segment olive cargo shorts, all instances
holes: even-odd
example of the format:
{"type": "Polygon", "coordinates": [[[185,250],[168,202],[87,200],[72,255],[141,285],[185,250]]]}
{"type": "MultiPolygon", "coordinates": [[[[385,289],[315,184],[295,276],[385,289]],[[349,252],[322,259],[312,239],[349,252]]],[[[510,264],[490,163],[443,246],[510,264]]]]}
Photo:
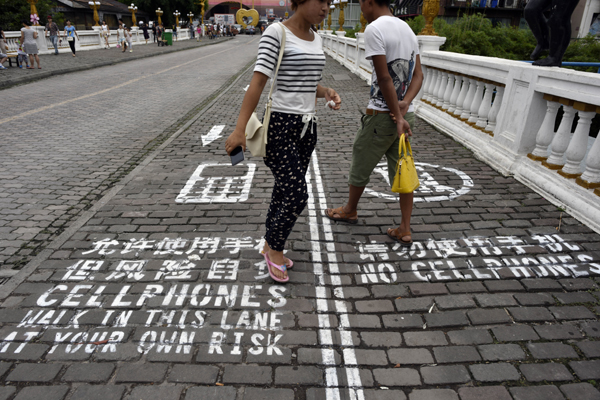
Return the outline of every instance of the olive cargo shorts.
{"type": "MultiPolygon", "coordinates": [[[[388,168],[388,173],[390,186],[394,179],[396,166],[399,158],[399,141],[396,124],[394,123],[389,114],[378,114],[373,116],[367,115],[363,115],[361,119],[361,126],[358,131],[354,140],[352,155],[352,161],[350,170],[348,184],[358,187],[364,187],[369,183],[371,173],[385,154],[388,168]]],[[[412,131],[414,128],[415,116],[413,112],[409,112],[404,117],[410,125],[412,131]]]]}

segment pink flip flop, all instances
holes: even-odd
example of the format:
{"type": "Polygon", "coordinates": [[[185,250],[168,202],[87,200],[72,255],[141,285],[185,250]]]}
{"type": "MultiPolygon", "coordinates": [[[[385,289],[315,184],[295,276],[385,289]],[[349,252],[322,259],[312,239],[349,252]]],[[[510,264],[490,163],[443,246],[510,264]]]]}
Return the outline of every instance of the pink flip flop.
{"type": "MultiPolygon", "coordinates": [[[[290,259],[286,257],[283,258],[289,261],[289,266],[287,262],[286,263],[286,268],[288,269],[292,269],[294,264],[294,262],[290,259]]],[[[260,253],[262,255],[266,254],[265,253],[265,252],[261,250],[260,253]]]]}
{"type": "Polygon", "coordinates": [[[272,262],[271,261],[268,255],[268,253],[263,253],[263,255],[267,264],[268,272],[272,279],[276,281],[281,283],[285,283],[289,281],[289,276],[283,279],[279,278],[273,274],[272,270],[270,269],[273,267],[285,273],[287,269],[285,264],[283,265],[278,265],[272,262]]]}

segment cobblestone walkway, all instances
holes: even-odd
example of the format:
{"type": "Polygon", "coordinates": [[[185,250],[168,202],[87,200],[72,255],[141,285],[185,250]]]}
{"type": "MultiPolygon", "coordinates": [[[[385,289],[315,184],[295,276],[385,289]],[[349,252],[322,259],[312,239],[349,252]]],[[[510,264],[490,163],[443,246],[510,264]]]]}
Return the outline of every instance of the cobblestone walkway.
{"type": "MultiPolygon", "coordinates": [[[[143,160],[150,151],[158,146],[210,101],[223,86],[254,58],[258,40],[246,36],[219,44],[73,73],[2,90],[2,104],[15,105],[0,116],[0,128],[2,132],[0,178],[0,261],[3,270],[20,268],[70,225],[82,212],[90,207],[143,160]]],[[[105,50],[106,54],[117,53],[113,50],[105,50]]],[[[22,74],[30,71],[15,71],[22,74]]]]}
{"type": "Polygon", "coordinates": [[[368,86],[329,58],[323,81],[339,90],[344,103],[341,112],[326,111],[319,102],[319,143],[309,168],[309,204],[295,227],[287,247],[294,264],[288,285],[273,284],[259,253],[264,219],[270,197],[271,175],[260,159],[253,158],[231,168],[222,143],[233,127],[250,71],[161,151],[46,260],[10,293],[6,293],[0,312],[0,378],[0,398],[91,399],[378,399],[500,399],[513,400],[599,399],[600,355],[597,279],[600,273],[600,241],[597,235],[513,179],[500,176],[458,144],[418,120],[413,145],[422,184],[416,195],[413,225],[415,243],[408,252],[385,236],[386,229],[400,222],[397,202],[386,187],[384,166],[377,170],[361,202],[358,225],[335,224],[322,217],[324,208],[341,205],[347,196],[346,178],[351,155],[351,143],[368,96],[368,86]]]}
{"type": "Polygon", "coordinates": [[[76,57],[72,57],[70,50],[66,50],[57,56],[51,54],[39,56],[42,69],[36,69],[30,70],[17,68],[15,61],[10,68],[8,62],[4,64],[7,69],[0,72],[0,88],[21,84],[54,76],[106,66],[134,60],[196,48],[219,43],[224,41],[231,40],[231,38],[220,38],[215,40],[203,39],[198,42],[194,40],[183,40],[174,42],[173,46],[158,47],[155,43],[133,45],[133,52],[122,52],[113,45],[110,49],[83,51],[78,51],[76,57]]]}

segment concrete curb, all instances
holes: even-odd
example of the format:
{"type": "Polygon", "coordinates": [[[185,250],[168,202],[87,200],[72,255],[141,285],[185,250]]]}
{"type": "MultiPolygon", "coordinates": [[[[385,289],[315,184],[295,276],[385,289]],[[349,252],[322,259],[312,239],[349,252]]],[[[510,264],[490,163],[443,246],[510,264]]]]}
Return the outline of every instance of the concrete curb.
{"type": "Polygon", "coordinates": [[[55,76],[76,72],[88,70],[101,67],[152,57],[184,51],[191,50],[232,40],[235,38],[229,37],[227,38],[212,41],[199,45],[196,47],[180,49],[181,48],[176,48],[158,53],[147,54],[139,55],[137,54],[125,59],[107,61],[105,62],[101,62],[91,65],[84,65],[76,67],[69,67],[59,70],[49,71],[40,73],[34,76],[23,76],[23,77],[6,81],[0,82],[0,90],[22,84],[29,83],[55,76]]]}

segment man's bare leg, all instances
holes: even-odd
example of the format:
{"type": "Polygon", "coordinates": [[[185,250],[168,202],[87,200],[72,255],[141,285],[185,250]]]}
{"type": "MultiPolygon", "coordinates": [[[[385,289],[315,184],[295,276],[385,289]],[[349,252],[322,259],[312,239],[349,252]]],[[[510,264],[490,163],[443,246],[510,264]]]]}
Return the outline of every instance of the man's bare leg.
{"type": "MultiPolygon", "coordinates": [[[[405,194],[399,194],[399,201],[401,213],[401,224],[398,229],[399,233],[411,232],[410,224],[413,207],[414,193],[409,193],[405,194]]],[[[405,241],[409,241],[412,239],[411,235],[403,235],[401,239],[405,241]]]]}

